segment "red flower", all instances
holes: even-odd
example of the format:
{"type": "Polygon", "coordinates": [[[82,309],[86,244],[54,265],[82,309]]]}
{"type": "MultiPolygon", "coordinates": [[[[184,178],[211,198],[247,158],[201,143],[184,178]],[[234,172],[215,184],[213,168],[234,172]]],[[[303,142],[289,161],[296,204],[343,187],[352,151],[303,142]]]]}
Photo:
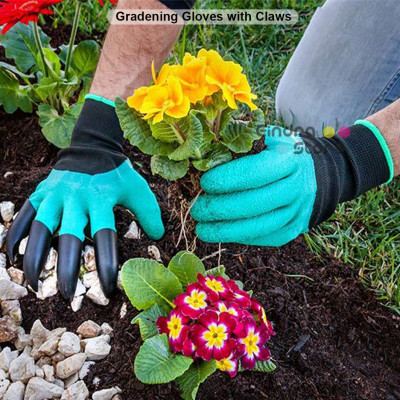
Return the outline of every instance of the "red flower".
{"type": "Polygon", "coordinates": [[[194,319],[199,317],[206,309],[208,305],[206,301],[208,298],[207,294],[200,285],[196,283],[192,283],[187,287],[187,291],[179,295],[174,301],[175,305],[181,308],[183,314],[186,316],[194,319]]]}
{"type": "Polygon", "coordinates": [[[227,284],[225,279],[221,277],[208,276],[204,276],[199,273],[197,276],[198,281],[202,287],[206,290],[211,302],[216,302],[219,298],[224,296],[228,293],[228,289],[227,284]]]}
{"type": "Polygon", "coordinates": [[[2,32],[3,35],[15,25],[19,22],[27,24],[31,21],[37,22],[39,14],[44,14],[48,15],[54,12],[48,8],[64,0],[4,0],[0,4],[0,25],[4,25],[2,32]]]}
{"type": "Polygon", "coordinates": [[[257,312],[260,322],[264,324],[267,329],[268,333],[271,335],[275,335],[275,333],[273,327],[271,323],[267,318],[266,315],[265,310],[260,303],[259,304],[256,300],[252,299],[251,308],[253,311],[257,312]]]}
{"type": "Polygon", "coordinates": [[[237,303],[240,306],[245,308],[249,308],[251,305],[251,296],[246,292],[240,289],[234,280],[228,280],[227,282],[228,290],[227,295],[226,293],[225,298],[237,303]]]}
{"type": "MultiPolygon", "coordinates": [[[[116,5],[118,0],[109,0],[112,4],[116,5]]],[[[103,0],[98,0],[101,6],[104,6],[104,4],[103,0]]]]}

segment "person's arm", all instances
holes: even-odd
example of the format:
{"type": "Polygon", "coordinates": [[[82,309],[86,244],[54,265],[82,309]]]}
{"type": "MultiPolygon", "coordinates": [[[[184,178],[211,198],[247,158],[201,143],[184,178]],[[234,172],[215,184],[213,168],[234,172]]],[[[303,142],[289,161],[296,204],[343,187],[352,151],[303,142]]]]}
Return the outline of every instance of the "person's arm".
{"type": "MultiPolygon", "coordinates": [[[[126,99],[138,86],[150,84],[150,68],[152,60],[159,67],[171,49],[180,31],[180,27],[172,25],[112,25],[109,30],[90,92],[86,99],[72,135],[71,145],[59,152],[57,163],[46,180],[39,184],[36,190],[24,204],[7,235],[7,253],[13,262],[18,243],[29,234],[29,238],[23,262],[25,274],[30,285],[36,292],[39,287],[39,275],[46,261],[54,232],[59,228],[57,275],[60,292],[66,298],[72,300],[77,284],[85,228],[89,222],[94,243],[97,268],[103,290],[109,297],[116,289],[118,269],[117,237],[113,209],[116,204],[125,206],[135,214],[145,232],[153,239],[159,239],[164,233],[160,210],[155,197],[145,180],[134,170],[130,161],[122,152],[123,134],[115,110],[114,99],[118,96],[126,99]]],[[[119,0],[118,9],[140,9],[144,3],[140,0],[119,0]]],[[[156,0],[147,0],[145,7],[159,9],[167,6],[156,0]]]]}

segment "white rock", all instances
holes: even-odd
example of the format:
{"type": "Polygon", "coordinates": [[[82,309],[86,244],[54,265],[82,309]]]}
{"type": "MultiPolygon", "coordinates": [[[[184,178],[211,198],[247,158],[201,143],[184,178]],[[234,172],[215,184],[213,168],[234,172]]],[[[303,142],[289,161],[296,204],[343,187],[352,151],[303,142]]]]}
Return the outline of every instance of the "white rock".
{"type": "Polygon", "coordinates": [[[57,352],[53,357],[52,355],[52,359],[54,363],[59,363],[57,362],[64,361],[66,359],[66,355],[65,357],[61,352],[57,352]]]}
{"type": "Polygon", "coordinates": [[[37,293],[37,298],[43,300],[49,297],[56,295],[58,291],[57,278],[56,274],[54,273],[47,278],[43,281],[42,285],[39,285],[39,289],[37,293]]]}
{"type": "Polygon", "coordinates": [[[1,302],[1,307],[2,313],[5,317],[7,315],[11,317],[12,317],[17,324],[21,324],[22,320],[22,314],[19,301],[17,300],[6,300],[1,302]]]}
{"type": "Polygon", "coordinates": [[[63,334],[67,331],[66,328],[65,328],[60,327],[53,330],[49,333],[49,338],[52,337],[57,337],[59,339],[61,338],[63,334]]]}
{"type": "Polygon", "coordinates": [[[45,380],[51,383],[53,383],[55,379],[54,373],[55,373],[53,365],[43,365],[42,368],[44,375],[45,380]]]}
{"type": "Polygon", "coordinates": [[[51,366],[52,364],[52,358],[48,356],[42,356],[36,363],[36,365],[42,368],[46,365],[51,366]]]}
{"type": "Polygon", "coordinates": [[[94,377],[92,382],[94,386],[95,384],[96,388],[100,383],[101,382],[100,378],[96,377],[94,377]]]}
{"type": "Polygon", "coordinates": [[[84,379],[88,374],[90,370],[91,366],[95,365],[95,362],[93,361],[86,361],[83,365],[79,373],[79,379],[84,379]]]}
{"type": "Polygon", "coordinates": [[[77,333],[79,334],[84,338],[93,338],[99,335],[101,331],[101,327],[98,324],[91,320],[88,320],[84,322],[77,328],[77,333]]]}
{"type": "Polygon", "coordinates": [[[18,357],[10,363],[9,369],[10,377],[13,382],[20,381],[24,383],[28,382],[30,378],[34,377],[36,372],[36,367],[33,358],[29,356],[30,351],[30,347],[26,347],[23,353],[18,357]]]}
{"type": "Polygon", "coordinates": [[[72,385],[78,381],[79,377],[79,373],[77,371],[76,373],[66,379],[65,378],[64,384],[65,382],[65,389],[69,388],[72,385]]]}
{"type": "Polygon", "coordinates": [[[7,391],[3,399],[4,400],[23,400],[25,389],[25,385],[21,382],[14,382],[9,386],[7,391]]]}
{"type": "Polygon", "coordinates": [[[44,400],[58,398],[62,396],[64,390],[57,385],[49,382],[39,377],[36,377],[31,379],[27,385],[24,400],[44,400]]]}
{"type": "Polygon", "coordinates": [[[93,271],[83,275],[83,283],[86,288],[89,288],[97,282],[99,282],[99,279],[97,271],[93,271]]]}
{"type": "Polygon", "coordinates": [[[126,302],[124,302],[121,307],[120,313],[120,317],[121,319],[125,317],[127,313],[127,306],[126,302]]]}
{"type": "Polygon", "coordinates": [[[149,256],[157,261],[162,262],[161,257],[161,255],[159,249],[154,245],[150,245],[152,246],[148,246],[148,252],[149,256]]]}
{"type": "Polygon", "coordinates": [[[0,248],[3,247],[5,240],[7,232],[7,230],[4,225],[0,223],[0,248]]]}
{"type": "Polygon", "coordinates": [[[5,202],[0,202],[0,213],[3,220],[3,221],[7,222],[11,221],[14,215],[14,213],[15,207],[13,203],[9,201],[3,201],[5,202]]]}
{"type": "Polygon", "coordinates": [[[113,331],[113,328],[107,323],[103,323],[101,326],[101,330],[102,334],[106,335],[110,335],[113,331]]]}
{"type": "Polygon", "coordinates": [[[0,279],[11,280],[10,276],[5,268],[0,268],[0,279]]]}
{"type": "Polygon", "coordinates": [[[58,345],[58,350],[67,357],[75,354],[80,352],[80,340],[78,336],[71,332],[65,332],[62,336],[60,341],[58,345]]]}
{"type": "Polygon", "coordinates": [[[86,245],[85,248],[83,255],[85,265],[85,269],[90,272],[96,270],[96,263],[94,250],[93,246],[86,245]]]}
{"type": "Polygon", "coordinates": [[[27,295],[28,293],[27,289],[11,281],[4,279],[0,279],[0,300],[16,300],[27,295]]]}
{"type": "Polygon", "coordinates": [[[17,350],[21,351],[27,346],[32,346],[33,342],[32,340],[32,336],[30,334],[26,334],[24,328],[20,327],[19,326],[16,341],[15,339],[14,344],[17,350]]]}
{"type": "Polygon", "coordinates": [[[44,378],[44,371],[38,366],[34,367],[36,368],[36,370],[35,374],[37,377],[44,378]]]}
{"type": "Polygon", "coordinates": [[[10,381],[7,379],[5,379],[0,381],[0,399],[3,399],[3,397],[5,394],[10,384],[10,381]]]}
{"type": "Polygon", "coordinates": [[[89,392],[87,388],[85,383],[81,380],[68,387],[64,392],[61,398],[61,400],[84,400],[88,398],[89,394],[89,392]]]}
{"type": "Polygon", "coordinates": [[[5,370],[0,369],[0,381],[7,379],[8,375],[9,374],[4,371],[5,370]]]}
{"type": "Polygon", "coordinates": [[[41,356],[46,355],[50,356],[54,355],[57,351],[59,340],[57,337],[51,337],[47,340],[40,346],[39,351],[39,352],[41,356]]]}
{"type": "Polygon", "coordinates": [[[7,259],[6,254],[2,253],[0,253],[0,267],[1,269],[5,269],[6,267],[7,262],[6,261],[7,259]]]}
{"type": "Polygon", "coordinates": [[[104,294],[101,288],[100,281],[97,281],[96,283],[91,286],[86,295],[89,298],[96,304],[100,305],[105,306],[109,304],[109,300],[104,294]]]}
{"type": "Polygon", "coordinates": [[[33,325],[30,333],[32,337],[34,346],[36,347],[40,347],[47,339],[47,338],[50,333],[50,331],[45,328],[42,324],[40,320],[39,319],[35,321],[33,325]]]}
{"type": "Polygon", "coordinates": [[[17,337],[18,327],[18,326],[13,318],[9,316],[5,316],[1,318],[0,319],[0,343],[8,342],[12,340],[17,337]]]}
{"type": "Polygon", "coordinates": [[[19,245],[19,251],[18,249],[19,254],[24,255],[26,250],[27,245],[29,236],[21,240],[21,241],[19,245]]]}
{"type": "Polygon", "coordinates": [[[107,342],[104,337],[95,337],[97,338],[88,339],[86,342],[85,352],[89,361],[95,361],[103,359],[108,356],[111,350],[111,347],[107,342]]]}
{"type": "Polygon", "coordinates": [[[123,291],[122,278],[122,273],[120,269],[118,272],[117,285],[118,289],[122,291],[123,291]]]}
{"type": "Polygon", "coordinates": [[[12,173],[14,172],[8,171],[4,174],[4,178],[6,178],[14,174],[12,173]]]}
{"type": "Polygon", "coordinates": [[[113,397],[114,396],[122,392],[122,390],[118,387],[117,386],[109,389],[105,389],[98,391],[94,392],[92,396],[92,400],[111,400],[113,397]]]}
{"type": "Polygon", "coordinates": [[[7,270],[8,274],[13,282],[19,284],[19,285],[23,285],[25,279],[23,271],[14,267],[11,267],[7,270]]]}
{"type": "Polygon", "coordinates": [[[54,384],[62,388],[63,390],[65,387],[64,381],[63,381],[59,379],[55,379],[54,382],[54,384]]]}
{"type": "Polygon", "coordinates": [[[128,230],[124,236],[125,238],[130,239],[140,239],[140,232],[137,225],[135,221],[132,221],[130,225],[129,226],[128,230]]]}
{"type": "Polygon", "coordinates": [[[11,351],[10,347],[5,347],[0,353],[0,368],[6,372],[8,372],[10,364],[14,360],[18,357],[18,351],[11,351]]]}
{"type": "Polygon", "coordinates": [[[44,269],[48,271],[54,269],[57,263],[58,254],[57,251],[53,248],[51,248],[48,255],[47,260],[45,264],[44,269]]]}
{"type": "Polygon", "coordinates": [[[67,358],[63,361],[59,362],[56,367],[56,374],[60,379],[65,379],[80,371],[85,360],[86,362],[87,354],[83,353],[79,353],[67,358]]]}
{"type": "Polygon", "coordinates": [[[75,297],[77,297],[85,294],[86,292],[86,288],[84,284],[82,283],[80,279],[78,279],[77,284],[76,290],[74,296],[75,297]]]}
{"type": "Polygon", "coordinates": [[[84,296],[82,295],[80,296],[74,297],[73,301],[71,303],[71,309],[75,312],[79,311],[81,309],[84,296]]]}

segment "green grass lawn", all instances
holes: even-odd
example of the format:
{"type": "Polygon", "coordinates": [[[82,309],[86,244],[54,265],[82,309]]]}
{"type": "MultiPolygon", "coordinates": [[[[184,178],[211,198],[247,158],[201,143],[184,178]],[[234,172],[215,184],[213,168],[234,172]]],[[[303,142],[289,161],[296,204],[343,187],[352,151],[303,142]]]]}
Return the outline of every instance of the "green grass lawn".
{"type": "MultiPolygon", "coordinates": [[[[400,314],[400,229],[397,222],[400,215],[400,185],[396,182],[379,190],[373,190],[355,201],[341,205],[330,221],[324,223],[314,232],[306,236],[307,243],[316,254],[321,255],[328,253],[353,266],[366,286],[376,291],[383,303],[400,314]]],[[[248,76],[253,90],[259,97],[258,104],[265,109],[269,123],[276,123],[274,97],[278,82],[315,9],[325,1],[321,0],[234,0],[230,1],[216,0],[198,0],[197,7],[204,8],[294,8],[300,13],[300,22],[294,26],[186,26],[171,55],[171,60],[180,61],[186,51],[196,53],[201,47],[217,49],[224,57],[240,62],[248,76]]],[[[82,27],[88,35],[93,30],[101,30],[106,28],[106,14],[96,4],[94,8],[87,6],[85,10],[85,22],[82,27]]],[[[59,19],[64,23],[73,16],[73,9],[68,1],[59,6],[59,19]]]]}

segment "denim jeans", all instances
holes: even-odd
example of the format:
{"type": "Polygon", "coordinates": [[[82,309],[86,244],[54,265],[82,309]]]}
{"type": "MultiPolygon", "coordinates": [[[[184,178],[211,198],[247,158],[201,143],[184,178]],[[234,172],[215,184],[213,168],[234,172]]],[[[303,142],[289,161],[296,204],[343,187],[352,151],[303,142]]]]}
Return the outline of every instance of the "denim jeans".
{"type": "Polygon", "coordinates": [[[284,73],[277,90],[276,99],[277,112],[284,122],[293,129],[297,126],[302,128],[313,127],[320,136],[325,126],[331,126],[337,129],[342,126],[351,126],[355,120],[364,118],[385,107],[400,97],[400,0],[327,0],[323,6],[317,9],[302,39],[294,53],[284,73]]]}

